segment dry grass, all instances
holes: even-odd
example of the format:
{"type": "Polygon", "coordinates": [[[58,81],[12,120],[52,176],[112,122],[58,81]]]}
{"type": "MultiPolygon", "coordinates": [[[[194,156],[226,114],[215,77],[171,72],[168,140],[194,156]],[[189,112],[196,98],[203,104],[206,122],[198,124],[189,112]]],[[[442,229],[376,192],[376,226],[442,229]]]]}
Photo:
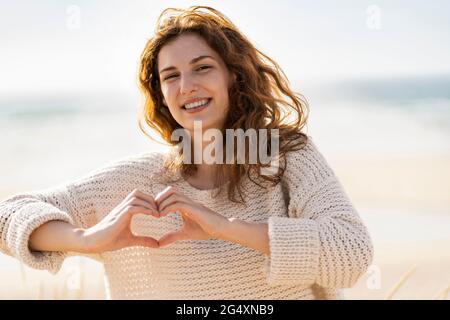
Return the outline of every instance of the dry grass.
{"type": "MultiPolygon", "coordinates": [[[[97,278],[90,277],[88,272],[83,264],[78,265],[80,278],[78,289],[69,288],[68,283],[70,275],[66,274],[60,279],[55,279],[52,281],[39,280],[37,288],[34,288],[30,281],[30,275],[28,275],[25,267],[21,263],[20,268],[20,275],[21,283],[17,286],[21,288],[18,298],[29,299],[46,300],[50,299],[59,300],[73,299],[77,300],[96,299],[100,300],[105,298],[104,289],[104,283],[103,274],[99,274],[97,278]],[[94,287],[98,287],[98,290],[92,290],[94,287]]],[[[417,265],[412,265],[398,280],[387,293],[384,299],[389,300],[394,299],[399,290],[404,287],[415,274],[417,269],[417,265]]],[[[436,300],[448,300],[450,291],[450,282],[429,299],[436,300]]]]}
{"type": "Polygon", "coordinates": [[[450,282],[445,288],[437,293],[433,298],[435,300],[445,300],[449,299],[450,287],[450,282]]]}
{"type": "Polygon", "coordinates": [[[105,299],[105,290],[103,273],[94,272],[91,268],[88,271],[82,262],[77,265],[64,268],[56,275],[53,276],[47,273],[31,269],[21,263],[17,265],[19,273],[15,276],[10,270],[0,275],[0,299],[16,299],[49,300],[68,300],[105,299]]]}
{"type": "Polygon", "coordinates": [[[392,300],[392,299],[395,294],[406,281],[407,279],[411,277],[411,276],[415,271],[417,267],[415,266],[413,266],[410,270],[405,273],[394,286],[389,292],[386,297],[386,300],[392,300]]]}

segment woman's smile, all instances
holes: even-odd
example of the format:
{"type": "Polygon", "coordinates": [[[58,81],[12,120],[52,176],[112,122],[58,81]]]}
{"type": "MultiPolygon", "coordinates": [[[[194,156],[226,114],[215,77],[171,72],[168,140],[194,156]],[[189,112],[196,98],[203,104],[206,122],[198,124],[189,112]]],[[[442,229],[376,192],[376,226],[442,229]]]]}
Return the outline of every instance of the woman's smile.
{"type": "Polygon", "coordinates": [[[212,99],[213,98],[209,98],[208,100],[207,98],[207,103],[205,104],[201,104],[191,107],[193,106],[185,107],[187,106],[183,106],[183,110],[188,113],[197,113],[205,109],[210,106],[212,99]]]}

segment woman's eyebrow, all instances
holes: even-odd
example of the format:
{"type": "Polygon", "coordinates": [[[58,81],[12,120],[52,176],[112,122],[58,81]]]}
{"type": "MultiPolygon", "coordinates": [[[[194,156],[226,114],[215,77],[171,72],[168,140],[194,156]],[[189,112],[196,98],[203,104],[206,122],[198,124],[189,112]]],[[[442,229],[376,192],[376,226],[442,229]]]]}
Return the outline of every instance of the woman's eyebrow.
{"type": "MultiPolygon", "coordinates": [[[[208,58],[215,60],[212,56],[206,55],[201,55],[191,60],[189,64],[193,64],[203,59],[208,58]]],[[[165,68],[158,72],[160,73],[160,74],[166,71],[168,71],[176,69],[176,67],[172,66],[165,68]]]]}

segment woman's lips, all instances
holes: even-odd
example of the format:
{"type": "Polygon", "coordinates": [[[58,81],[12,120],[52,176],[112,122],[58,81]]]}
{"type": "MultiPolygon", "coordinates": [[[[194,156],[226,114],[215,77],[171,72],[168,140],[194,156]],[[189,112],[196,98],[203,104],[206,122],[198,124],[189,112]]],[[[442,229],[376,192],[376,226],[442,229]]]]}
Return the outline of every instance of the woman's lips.
{"type": "Polygon", "coordinates": [[[212,98],[210,98],[209,100],[208,98],[208,103],[200,107],[193,108],[191,109],[187,109],[183,107],[184,111],[191,114],[191,113],[195,113],[199,112],[203,110],[209,106],[212,100],[212,98]]]}

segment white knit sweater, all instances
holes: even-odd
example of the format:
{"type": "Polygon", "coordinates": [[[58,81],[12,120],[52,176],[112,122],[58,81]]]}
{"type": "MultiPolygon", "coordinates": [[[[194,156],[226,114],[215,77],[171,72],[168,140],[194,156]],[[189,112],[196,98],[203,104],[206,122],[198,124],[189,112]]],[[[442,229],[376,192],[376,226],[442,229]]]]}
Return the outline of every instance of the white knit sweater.
{"type": "MultiPolygon", "coordinates": [[[[107,282],[107,296],[113,299],[331,299],[342,298],[339,288],[351,287],[365,272],[372,260],[373,248],[369,234],[333,171],[309,136],[307,145],[301,150],[288,153],[287,167],[281,183],[266,190],[259,187],[248,179],[244,179],[246,206],[228,201],[226,190],[216,198],[211,197],[214,190],[198,190],[183,179],[171,183],[162,166],[165,155],[158,153],[144,153],[116,160],[80,178],[49,189],[14,195],[0,202],[0,251],[19,259],[32,268],[43,269],[56,273],[69,253],[59,252],[30,252],[28,248],[29,237],[33,230],[49,220],[61,220],[86,228],[92,226],[113,209],[135,188],[154,196],[170,184],[186,195],[227,217],[235,217],[246,221],[267,222],[269,227],[270,256],[237,244],[220,240],[194,240],[180,241],[159,249],[132,247],[93,256],[104,264],[107,282]]],[[[136,233],[157,238],[181,226],[181,219],[178,214],[172,213],[161,219],[140,215],[133,217],[132,230],[136,233]]]]}

